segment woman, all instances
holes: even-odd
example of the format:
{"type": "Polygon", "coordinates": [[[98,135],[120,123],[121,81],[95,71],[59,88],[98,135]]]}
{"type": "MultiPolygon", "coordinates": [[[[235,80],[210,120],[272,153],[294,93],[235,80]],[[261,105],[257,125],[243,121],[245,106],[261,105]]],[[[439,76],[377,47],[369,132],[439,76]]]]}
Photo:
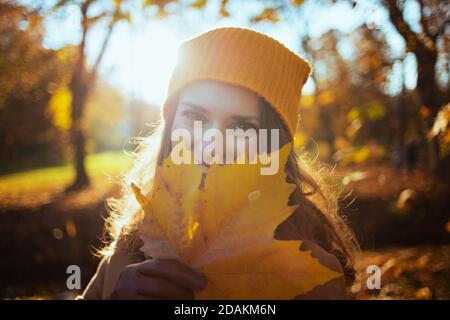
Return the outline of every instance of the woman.
{"type": "MultiPolygon", "coordinates": [[[[223,132],[229,129],[279,129],[279,147],[292,142],[297,128],[297,109],[301,95],[301,90],[311,71],[309,63],[272,38],[257,32],[240,28],[218,28],[200,35],[184,43],[180,49],[179,60],[171,79],[167,99],[163,109],[163,124],[157,133],[148,138],[144,139],[135,164],[128,174],[122,199],[110,201],[111,211],[107,224],[111,241],[102,252],[103,256],[96,273],[80,298],[95,299],[189,299],[194,297],[194,291],[206,287],[207,277],[176,260],[153,259],[145,260],[139,249],[142,244],[137,234],[142,222],[143,212],[130,190],[130,181],[144,187],[143,191],[150,192],[152,178],[156,167],[169,155],[172,148],[171,134],[179,128],[192,132],[196,121],[200,121],[204,128],[213,128],[223,132]]],[[[346,285],[353,277],[352,254],[357,245],[350,232],[337,213],[337,200],[303,165],[295,153],[291,151],[285,168],[289,182],[296,184],[296,189],[290,196],[289,204],[298,206],[291,216],[274,230],[274,238],[281,240],[302,240],[301,250],[308,250],[325,266],[344,275],[295,298],[300,299],[344,299],[346,295],[346,285]]],[[[191,147],[196,152],[198,147],[193,143],[191,147]]]]}

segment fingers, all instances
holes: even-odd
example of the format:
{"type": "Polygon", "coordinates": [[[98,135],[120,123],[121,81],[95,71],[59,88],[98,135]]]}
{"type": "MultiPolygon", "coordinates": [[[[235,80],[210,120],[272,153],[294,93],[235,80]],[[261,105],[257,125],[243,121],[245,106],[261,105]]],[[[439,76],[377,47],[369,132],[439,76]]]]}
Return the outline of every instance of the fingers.
{"type": "Polygon", "coordinates": [[[193,291],[183,287],[177,285],[163,278],[156,278],[142,275],[138,277],[139,279],[139,285],[136,291],[137,295],[146,299],[157,299],[190,300],[194,299],[193,291]]]}
{"type": "Polygon", "coordinates": [[[118,280],[114,294],[112,295],[112,299],[181,299],[185,300],[190,299],[194,299],[194,290],[200,290],[206,286],[207,280],[205,276],[180,262],[175,260],[164,260],[154,259],[135,264],[129,265],[123,269],[118,280]]]}
{"type": "Polygon", "coordinates": [[[191,290],[201,290],[207,285],[207,278],[202,274],[196,271],[176,260],[162,259],[151,259],[140,264],[138,270],[140,274],[148,276],[160,277],[191,290]]]}
{"type": "Polygon", "coordinates": [[[299,250],[306,251],[311,251],[311,255],[315,258],[318,259],[321,264],[336,272],[344,273],[341,265],[339,261],[336,256],[326,251],[321,247],[315,243],[311,241],[307,240],[303,240],[299,250]]]}

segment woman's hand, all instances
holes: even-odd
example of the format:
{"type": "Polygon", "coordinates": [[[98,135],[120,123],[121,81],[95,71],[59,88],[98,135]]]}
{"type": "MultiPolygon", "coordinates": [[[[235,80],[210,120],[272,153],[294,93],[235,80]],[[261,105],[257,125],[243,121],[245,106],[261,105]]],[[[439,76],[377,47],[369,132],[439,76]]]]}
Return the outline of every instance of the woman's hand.
{"type": "Polygon", "coordinates": [[[205,276],[182,263],[176,260],[158,259],[151,259],[140,263],[129,265],[122,270],[114,292],[111,298],[114,299],[194,299],[194,290],[201,290],[206,286],[207,280],[205,276]]]}

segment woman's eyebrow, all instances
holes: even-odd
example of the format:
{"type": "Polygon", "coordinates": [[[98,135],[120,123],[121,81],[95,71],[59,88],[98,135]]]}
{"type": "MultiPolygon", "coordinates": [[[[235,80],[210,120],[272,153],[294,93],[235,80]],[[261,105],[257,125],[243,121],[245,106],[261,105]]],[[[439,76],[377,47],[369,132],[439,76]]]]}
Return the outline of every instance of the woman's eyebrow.
{"type": "Polygon", "coordinates": [[[254,120],[259,122],[260,120],[258,116],[248,116],[238,115],[234,115],[233,114],[232,119],[237,120],[243,121],[254,120]]]}
{"type": "Polygon", "coordinates": [[[200,105],[187,101],[181,101],[180,104],[182,104],[194,109],[196,109],[204,113],[208,113],[208,110],[200,105]]]}

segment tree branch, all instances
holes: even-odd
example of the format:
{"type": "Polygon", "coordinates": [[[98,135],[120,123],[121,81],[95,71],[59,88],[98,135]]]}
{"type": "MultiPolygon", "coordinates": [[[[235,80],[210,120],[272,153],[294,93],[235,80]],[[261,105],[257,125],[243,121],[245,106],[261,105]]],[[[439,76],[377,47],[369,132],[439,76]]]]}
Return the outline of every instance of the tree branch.
{"type": "Polygon", "coordinates": [[[108,26],[107,33],[103,42],[101,49],[93,66],[91,72],[96,73],[103,58],[110,39],[112,34],[112,33],[115,23],[113,20],[108,26]]]}
{"type": "Polygon", "coordinates": [[[420,23],[425,34],[427,36],[431,39],[433,39],[433,36],[430,31],[427,23],[425,17],[424,8],[424,4],[423,0],[418,0],[419,5],[420,9],[420,23]]]}
{"type": "Polygon", "coordinates": [[[114,12],[110,22],[108,26],[106,35],[103,42],[99,53],[90,73],[90,81],[91,81],[95,78],[98,71],[98,69],[102,61],[112,34],[115,24],[120,20],[116,18],[120,15],[120,6],[116,6],[116,8],[114,12]]]}
{"type": "Polygon", "coordinates": [[[78,47],[78,60],[75,67],[79,72],[83,72],[84,68],[85,56],[86,42],[89,25],[87,16],[87,12],[89,7],[92,3],[92,0],[87,0],[81,5],[80,9],[82,17],[82,36],[81,41],[78,47]]]}
{"type": "Polygon", "coordinates": [[[397,5],[395,0],[384,0],[383,2],[385,6],[388,10],[390,20],[396,29],[405,40],[407,44],[412,44],[416,47],[418,40],[417,34],[411,30],[411,29],[404,19],[402,11],[397,5]]]}
{"type": "Polygon", "coordinates": [[[440,35],[444,33],[446,28],[447,28],[450,23],[450,16],[447,16],[445,20],[443,22],[439,27],[436,32],[433,36],[433,39],[436,40],[440,35]]]}

